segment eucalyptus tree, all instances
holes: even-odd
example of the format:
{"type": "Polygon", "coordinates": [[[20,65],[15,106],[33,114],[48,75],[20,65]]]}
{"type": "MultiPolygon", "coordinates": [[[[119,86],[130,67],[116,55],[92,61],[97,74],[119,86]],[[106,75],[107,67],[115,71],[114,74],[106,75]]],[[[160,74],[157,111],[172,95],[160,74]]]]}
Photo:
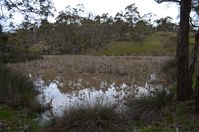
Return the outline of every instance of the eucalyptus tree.
{"type": "Polygon", "coordinates": [[[138,12],[137,8],[134,3],[129,5],[125,8],[125,15],[124,16],[126,20],[130,27],[132,27],[135,23],[141,19],[140,13],[138,12]]]}
{"type": "MultiPolygon", "coordinates": [[[[21,19],[29,20],[36,19],[42,17],[47,17],[51,15],[52,16],[53,16],[52,9],[55,9],[51,0],[1,0],[0,3],[0,18],[1,26],[3,26],[3,24],[2,24],[4,20],[12,20],[17,16],[20,15],[21,19]]],[[[14,23],[12,21],[10,22],[14,23]]]]}
{"type": "Polygon", "coordinates": [[[174,2],[179,4],[180,6],[180,19],[178,35],[177,46],[176,54],[177,62],[177,99],[181,101],[188,99],[193,95],[192,82],[193,75],[194,71],[194,68],[197,57],[197,53],[199,42],[199,32],[196,33],[195,44],[193,51],[194,51],[193,59],[191,60],[189,60],[189,38],[190,20],[191,20],[190,17],[191,10],[194,10],[197,14],[198,16],[198,0],[154,0],[158,2],[158,3],[167,2],[174,2]]]}
{"type": "Polygon", "coordinates": [[[155,14],[150,12],[146,14],[144,14],[141,18],[141,20],[143,20],[147,22],[148,24],[152,26],[154,24],[155,18],[158,16],[155,14]]]}
{"type": "Polygon", "coordinates": [[[125,20],[125,16],[123,12],[119,12],[115,15],[114,19],[113,28],[113,32],[116,34],[115,37],[116,38],[122,39],[125,38],[125,35],[128,30],[128,26],[125,20]]]}
{"type": "Polygon", "coordinates": [[[143,20],[139,20],[132,29],[130,33],[130,39],[134,41],[141,42],[143,42],[145,40],[146,36],[150,35],[152,33],[151,28],[151,27],[148,23],[148,22],[143,20]]]}
{"type": "Polygon", "coordinates": [[[157,25],[156,30],[159,31],[164,31],[162,32],[168,31],[172,31],[170,32],[175,31],[177,31],[178,26],[174,23],[171,21],[174,20],[170,17],[168,16],[163,18],[161,18],[154,21],[158,24],[157,25]]]}
{"type": "MultiPolygon", "coordinates": [[[[10,22],[10,26],[14,25],[15,18],[19,16],[21,18],[19,19],[24,19],[26,23],[23,24],[24,28],[26,28],[25,26],[30,26],[28,25],[29,23],[27,22],[43,18],[41,17],[46,18],[51,15],[52,16],[53,16],[52,9],[54,9],[53,4],[51,1],[52,0],[1,0],[0,3],[0,23],[1,33],[7,24],[10,22]]],[[[5,62],[9,61],[6,59],[10,59],[13,61],[17,61],[12,59],[14,59],[21,58],[17,56],[23,56],[25,55],[21,55],[24,50],[16,48],[16,45],[10,44],[11,43],[15,43],[19,41],[14,41],[8,42],[11,35],[15,35],[17,33],[14,33],[10,35],[9,34],[4,32],[0,34],[0,47],[7,47],[5,48],[0,48],[0,60],[4,62],[5,62]]],[[[24,43],[22,42],[20,41],[20,43],[24,43]]]]}

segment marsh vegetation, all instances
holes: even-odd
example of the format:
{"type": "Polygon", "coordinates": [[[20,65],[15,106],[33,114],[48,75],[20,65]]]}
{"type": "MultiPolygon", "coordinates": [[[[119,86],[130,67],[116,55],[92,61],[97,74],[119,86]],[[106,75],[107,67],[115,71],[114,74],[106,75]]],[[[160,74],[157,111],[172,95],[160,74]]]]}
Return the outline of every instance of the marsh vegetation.
{"type": "MultiPolygon", "coordinates": [[[[125,113],[125,98],[134,93],[138,92],[137,94],[145,93],[149,90],[148,83],[155,78],[154,82],[158,85],[168,86],[168,82],[166,77],[161,71],[161,67],[162,63],[168,60],[172,59],[172,57],[166,56],[93,56],[71,55],[65,56],[44,56],[42,60],[37,60],[24,63],[10,64],[6,65],[13,70],[17,70],[22,72],[31,78],[34,83],[39,93],[38,99],[43,106],[50,105],[51,109],[42,114],[42,120],[51,120],[55,117],[66,116],[70,116],[70,114],[65,114],[63,113],[73,112],[77,113],[83,110],[89,112],[90,110],[100,112],[101,108],[113,110],[120,113],[121,115],[125,113]],[[98,106],[100,109],[99,111],[98,106]]],[[[96,126],[90,126],[92,131],[96,126]]],[[[104,129],[101,125],[99,129],[100,130],[104,129]]],[[[102,116],[100,115],[92,115],[95,116],[102,116]]]]}
{"type": "MultiPolygon", "coordinates": [[[[59,12],[53,23],[49,22],[47,18],[52,14],[53,5],[50,0],[35,0],[31,1],[27,0],[5,0],[0,2],[0,22],[10,20],[9,29],[5,30],[7,25],[0,23],[0,131],[50,131],[107,132],[152,131],[199,131],[198,111],[199,93],[198,62],[199,32],[195,32],[194,26],[198,13],[199,5],[198,0],[180,0],[180,23],[175,24],[169,16],[154,20],[155,15],[151,13],[141,16],[138,9],[134,3],[126,6],[123,11],[119,12],[114,16],[110,16],[107,12],[100,15],[94,15],[91,13],[85,13],[84,6],[80,4],[75,7],[67,6],[63,11],[59,12]],[[24,18],[23,22],[15,27],[12,18],[17,13],[21,14],[24,18]],[[191,11],[196,15],[190,16],[191,11]],[[192,20],[192,25],[188,24],[192,20]],[[193,47],[192,54],[190,52],[193,47]]],[[[168,0],[156,0],[156,2],[160,3],[168,0]]],[[[169,0],[173,2],[179,2],[175,0],[169,0]]]]}

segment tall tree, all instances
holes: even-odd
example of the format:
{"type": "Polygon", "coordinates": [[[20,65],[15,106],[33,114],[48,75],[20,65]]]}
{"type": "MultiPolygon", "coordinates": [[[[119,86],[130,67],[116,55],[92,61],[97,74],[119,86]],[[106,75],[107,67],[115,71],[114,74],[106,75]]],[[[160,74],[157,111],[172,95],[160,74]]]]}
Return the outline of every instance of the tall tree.
{"type": "Polygon", "coordinates": [[[167,17],[158,19],[154,21],[158,24],[157,25],[156,30],[159,31],[176,31],[178,27],[176,24],[171,22],[172,18],[168,16],[167,17]]]}
{"type": "Polygon", "coordinates": [[[129,25],[129,26],[133,26],[136,22],[140,20],[141,16],[140,18],[140,13],[139,13],[135,4],[134,3],[129,5],[125,8],[125,12],[126,11],[124,16],[126,20],[129,25]]]}
{"type": "Polygon", "coordinates": [[[189,78],[190,78],[189,69],[189,28],[190,26],[189,21],[191,9],[191,0],[181,0],[180,5],[180,26],[178,36],[177,49],[176,53],[177,59],[177,99],[180,100],[185,100],[191,97],[193,93],[192,86],[192,85],[189,78]]]}
{"type": "MultiPolygon", "coordinates": [[[[43,17],[47,18],[49,15],[53,15],[51,11],[53,11],[50,9],[54,8],[52,3],[51,0],[0,0],[0,62],[7,62],[12,61],[10,62],[20,61],[24,59],[26,59],[24,50],[20,49],[14,45],[12,44],[14,43],[18,43],[18,41],[14,41],[9,41],[10,35],[7,33],[3,33],[4,26],[8,24],[10,19],[11,23],[13,20],[12,18],[15,18],[15,16],[19,16],[19,13],[21,18],[24,17],[25,21],[27,22],[30,20],[35,20],[35,18],[39,18],[43,17]]],[[[29,23],[24,23],[25,28],[29,28],[29,23]]],[[[24,42],[19,41],[21,43],[20,44],[24,42]]]]}
{"type": "Polygon", "coordinates": [[[52,9],[54,9],[53,2],[52,4],[51,0],[0,0],[0,21],[2,26],[2,20],[10,20],[16,16],[18,16],[20,14],[26,21],[42,17],[44,17],[46,18],[51,15],[52,16],[53,16],[52,9]]]}
{"type": "MultiPolygon", "coordinates": [[[[191,61],[194,62],[193,64],[189,65],[189,37],[190,19],[190,14],[192,7],[192,0],[154,0],[158,2],[158,3],[165,2],[175,2],[179,3],[180,7],[180,19],[178,35],[177,47],[176,51],[177,65],[177,99],[181,101],[183,101],[190,98],[193,94],[192,85],[192,81],[194,69],[195,61],[191,61]]],[[[198,43],[196,42],[195,50],[197,54],[198,43]]],[[[195,58],[197,57],[195,53],[194,59],[195,58]]],[[[196,37],[197,38],[198,36],[198,32],[196,37]]]]}

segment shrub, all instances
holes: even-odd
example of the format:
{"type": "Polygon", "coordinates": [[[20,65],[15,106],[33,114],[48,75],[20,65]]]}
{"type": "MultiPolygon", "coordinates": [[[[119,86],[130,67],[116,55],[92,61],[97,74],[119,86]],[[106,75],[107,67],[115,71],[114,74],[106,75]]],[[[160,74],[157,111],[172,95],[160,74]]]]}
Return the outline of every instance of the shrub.
{"type": "Polygon", "coordinates": [[[177,42],[177,36],[168,36],[170,35],[166,36],[165,37],[161,39],[162,45],[163,47],[172,51],[175,50],[177,42]]]}
{"type": "Polygon", "coordinates": [[[0,64],[0,102],[4,103],[8,103],[14,106],[18,106],[21,105],[25,106],[29,106],[34,103],[34,98],[36,93],[34,90],[33,84],[31,80],[29,80],[26,76],[19,73],[15,71],[13,71],[2,64],[0,64]]]}
{"type": "Polygon", "coordinates": [[[155,89],[148,90],[147,89],[148,93],[147,95],[145,91],[142,95],[130,97],[126,100],[126,104],[128,108],[127,113],[130,115],[128,116],[134,120],[141,120],[145,123],[149,123],[154,122],[161,121],[164,119],[164,115],[168,114],[167,113],[167,106],[170,102],[172,98],[172,96],[168,91],[168,89],[162,88],[153,88],[155,89]]]}
{"type": "Polygon", "coordinates": [[[82,107],[81,106],[74,108],[67,112],[65,112],[65,114],[62,119],[57,119],[55,124],[52,129],[51,127],[49,130],[54,131],[52,130],[60,131],[75,132],[73,131],[84,132],[111,132],[116,131],[118,132],[125,131],[125,123],[126,121],[123,115],[118,112],[116,112],[115,107],[112,105],[105,104],[107,105],[98,104],[98,103],[94,106],[90,106],[90,105],[82,107]]]}
{"type": "Polygon", "coordinates": [[[12,50],[8,52],[4,52],[4,53],[0,51],[0,62],[7,63],[11,63],[24,62],[38,59],[42,59],[42,57],[38,54],[34,54],[27,51],[22,50],[18,50],[14,49],[16,50],[12,50]]]}
{"type": "Polygon", "coordinates": [[[42,49],[40,48],[33,47],[28,50],[28,51],[33,54],[39,54],[37,55],[42,54],[42,49]]]}
{"type": "Polygon", "coordinates": [[[176,78],[177,69],[176,68],[177,63],[176,59],[171,59],[169,60],[164,62],[161,66],[161,70],[166,76],[169,81],[174,82],[176,78]]]}

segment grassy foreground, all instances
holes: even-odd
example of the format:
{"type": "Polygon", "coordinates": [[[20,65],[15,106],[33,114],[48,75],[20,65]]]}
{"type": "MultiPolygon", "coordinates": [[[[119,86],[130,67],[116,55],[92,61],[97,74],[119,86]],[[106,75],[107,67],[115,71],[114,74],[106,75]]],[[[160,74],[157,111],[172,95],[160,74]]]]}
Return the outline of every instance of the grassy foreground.
{"type": "Polygon", "coordinates": [[[3,64],[0,64],[0,116],[0,132],[11,132],[26,131],[34,129],[37,123],[32,119],[36,118],[34,116],[34,112],[38,112],[41,111],[41,105],[37,102],[35,98],[36,96],[36,92],[34,88],[33,83],[30,79],[23,74],[19,72],[12,70],[3,64]]]}
{"type": "Polygon", "coordinates": [[[162,121],[152,122],[146,123],[142,120],[137,119],[132,121],[132,117],[128,116],[128,121],[125,116],[121,117],[119,114],[115,113],[113,109],[105,107],[105,108],[101,107],[97,107],[93,109],[85,108],[75,109],[68,113],[62,118],[57,119],[55,124],[53,126],[49,126],[44,128],[39,128],[38,122],[34,119],[36,114],[30,112],[29,110],[24,108],[18,109],[14,109],[11,107],[4,105],[0,105],[0,131],[11,132],[26,131],[26,130],[34,132],[45,132],[52,131],[50,132],[65,131],[69,131],[73,132],[73,130],[79,130],[78,132],[82,130],[82,132],[86,129],[95,132],[98,130],[98,132],[103,132],[103,130],[110,130],[110,132],[114,131],[130,132],[134,131],[141,132],[174,132],[178,131],[183,132],[199,132],[199,120],[198,113],[193,113],[193,107],[189,104],[193,101],[189,101],[181,103],[174,102],[165,107],[169,109],[169,110],[162,121]]]}
{"type": "Polygon", "coordinates": [[[27,131],[36,131],[36,130],[38,127],[38,122],[34,119],[36,118],[36,114],[32,113],[29,108],[14,108],[7,105],[0,105],[0,131],[3,132],[12,132],[27,131]]]}
{"type": "MultiPolygon", "coordinates": [[[[120,129],[115,130],[115,126],[120,126],[124,132],[130,132],[134,131],[143,132],[175,132],[178,130],[184,132],[199,132],[199,118],[197,113],[194,113],[193,101],[189,102],[179,103],[174,101],[174,99],[170,100],[161,100],[165,96],[159,95],[161,96],[155,100],[160,101],[167,101],[163,107],[157,109],[163,111],[163,115],[160,119],[162,120],[152,121],[147,123],[142,119],[139,118],[133,119],[133,116],[122,116],[122,120],[118,113],[114,113],[114,109],[107,108],[100,107],[102,106],[97,106],[96,109],[80,108],[71,110],[71,112],[65,114],[65,118],[58,119],[52,128],[48,127],[47,130],[44,128],[38,128],[32,117],[26,112],[22,109],[18,110],[14,110],[10,108],[5,106],[0,108],[0,123],[3,122],[3,125],[9,126],[11,130],[24,130],[26,127],[35,132],[42,131],[55,131],[55,132],[59,129],[61,131],[72,131],[78,130],[87,131],[83,128],[91,128],[90,131],[95,131],[97,129],[101,132],[104,130],[111,131],[116,131],[120,129]],[[20,119],[23,121],[20,122],[16,119],[20,119]],[[109,125],[107,127],[106,125],[108,121],[109,125]],[[125,123],[124,126],[120,124],[125,123]],[[12,122],[16,122],[15,124],[12,122]]],[[[110,57],[83,56],[45,56],[43,60],[39,60],[26,63],[13,64],[9,66],[11,67],[20,69],[21,68],[29,74],[31,70],[33,76],[41,75],[49,77],[50,73],[45,71],[53,71],[52,76],[58,75],[61,77],[67,77],[67,73],[69,78],[64,78],[65,80],[70,79],[77,79],[80,77],[86,77],[82,79],[86,79],[90,80],[89,77],[93,77],[93,75],[99,75],[96,77],[107,75],[118,76],[118,78],[113,78],[120,81],[122,77],[126,79],[133,77],[139,77],[138,75],[142,76],[139,80],[144,80],[143,76],[158,70],[162,63],[171,58],[157,56],[155,57],[125,56],[110,57]],[[131,76],[128,74],[123,73],[131,73],[131,76]],[[49,75],[45,75],[46,72],[49,75]]],[[[156,101],[150,103],[150,99],[143,103],[145,108],[147,102],[149,106],[153,103],[154,107],[150,107],[150,110],[155,110],[156,105],[156,101]]],[[[157,104],[164,104],[161,102],[157,104]]],[[[155,111],[152,115],[157,113],[155,111]]],[[[135,109],[129,109],[132,111],[135,109]]]]}

